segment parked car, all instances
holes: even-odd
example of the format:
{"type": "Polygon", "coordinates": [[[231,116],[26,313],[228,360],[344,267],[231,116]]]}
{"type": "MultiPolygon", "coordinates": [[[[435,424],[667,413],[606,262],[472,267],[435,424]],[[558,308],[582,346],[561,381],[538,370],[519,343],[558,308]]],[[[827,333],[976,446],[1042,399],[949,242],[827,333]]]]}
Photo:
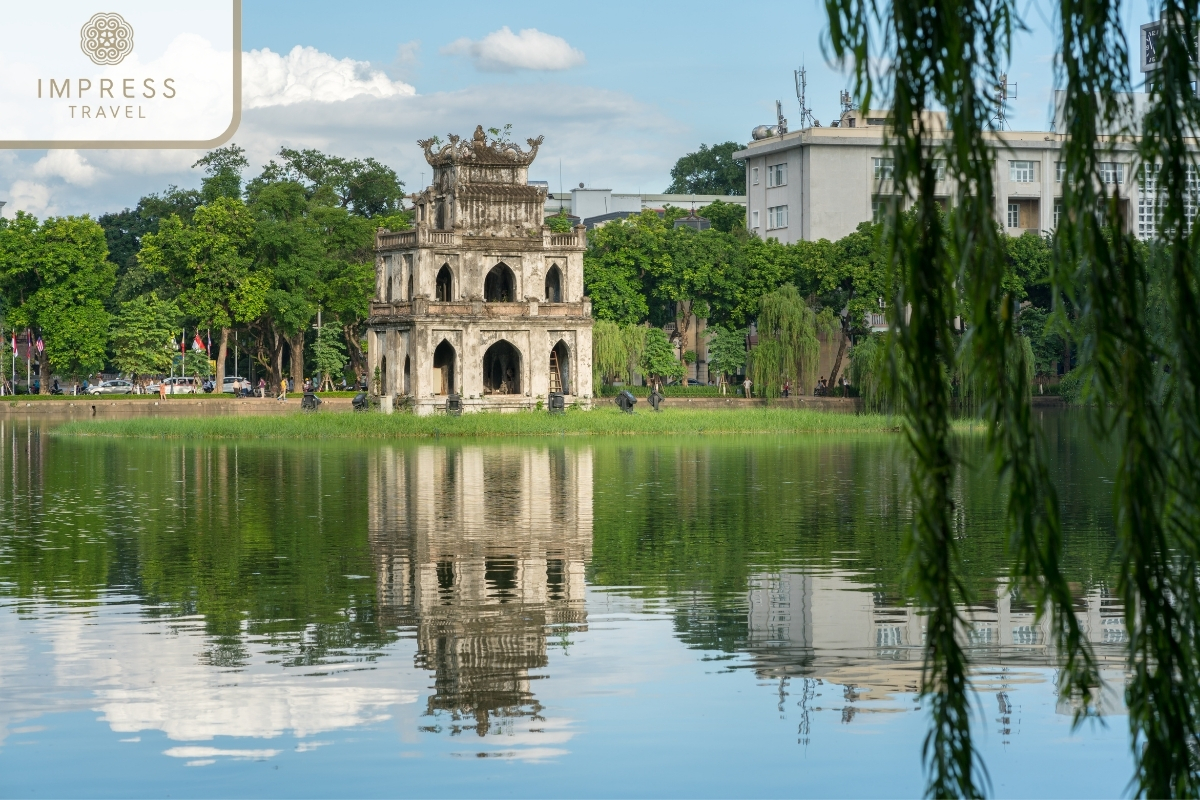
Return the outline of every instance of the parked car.
{"type": "Polygon", "coordinates": [[[228,376],[227,374],[224,378],[222,391],[226,393],[234,393],[234,381],[240,381],[244,387],[247,383],[247,380],[239,376],[228,376]]]}
{"type": "Polygon", "coordinates": [[[88,389],[88,394],[95,396],[106,394],[131,394],[134,390],[134,385],[131,381],[120,379],[101,382],[103,383],[91,386],[88,389]]]}
{"type": "Polygon", "coordinates": [[[197,394],[197,382],[195,377],[174,377],[165,379],[160,382],[153,382],[147,386],[147,392],[155,394],[159,392],[160,384],[166,384],[168,394],[197,394]]]}

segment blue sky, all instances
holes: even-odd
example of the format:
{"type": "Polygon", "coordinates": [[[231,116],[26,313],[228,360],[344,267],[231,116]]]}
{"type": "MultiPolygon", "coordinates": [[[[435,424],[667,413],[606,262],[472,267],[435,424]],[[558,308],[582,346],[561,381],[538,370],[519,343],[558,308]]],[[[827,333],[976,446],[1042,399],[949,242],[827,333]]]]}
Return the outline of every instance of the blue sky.
{"type": "MultiPolygon", "coordinates": [[[[411,190],[429,176],[414,139],[452,131],[468,134],[476,124],[513,124],[516,138],[543,135],[547,138],[531,177],[549,180],[556,189],[560,162],[565,187],[584,183],[621,190],[663,191],[674,159],[703,143],[746,139],[754,125],[773,122],[776,98],[795,127],[799,120],[792,71],[803,62],[808,67],[810,107],[825,125],[838,114],[838,92],[848,86],[846,77],[825,63],[821,41],[826,29],[822,4],[812,0],[761,6],[708,2],[681,4],[611,2],[601,5],[506,2],[405,3],[363,0],[350,6],[319,0],[244,0],[244,48],[253,66],[270,60],[312,97],[285,97],[280,87],[248,88],[248,108],[236,141],[246,147],[255,169],[283,145],[316,147],[347,156],[373,156],[395,167],[411,190]],[[327,72],[338,77],[336,91],[328,89],[327,72]]],[[[0,199],[35,213],[100,213],[134,204],[141,195],[171,185],[196,186],[195,152],[0,152],[0,199]]],[[[1053,6],[1043,0],[1022,7],[1029,32],[1017,35],[1010,80],[1018,84],[1018,97],[1008,111],[1013,128],[1043,130],[1049,126],[1053,52],[1053,6]]],[[[1151,18],[1150,10],[1139,3],[1126,5],[1127,34],[1132,40],[1140,23],[1151,18]]]]}

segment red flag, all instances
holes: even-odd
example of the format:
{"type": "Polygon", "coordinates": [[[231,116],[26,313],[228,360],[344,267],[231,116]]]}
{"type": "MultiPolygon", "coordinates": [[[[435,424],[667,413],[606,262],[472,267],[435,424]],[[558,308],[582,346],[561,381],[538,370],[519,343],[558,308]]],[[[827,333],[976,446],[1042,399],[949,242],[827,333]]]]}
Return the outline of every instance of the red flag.
{"type": "Polygon", "coordinates": [[[39,353],[42,353],[44,350],[44,344],[42,338],[39,336],[36,342],[36,348],[39,353]]]}
{"type": "Polygon", "coordinates": [[[193,341],[193,350],[200,352],[208,352],[205,348],[204,343],[201,339],[197,333],[193,341]]]}

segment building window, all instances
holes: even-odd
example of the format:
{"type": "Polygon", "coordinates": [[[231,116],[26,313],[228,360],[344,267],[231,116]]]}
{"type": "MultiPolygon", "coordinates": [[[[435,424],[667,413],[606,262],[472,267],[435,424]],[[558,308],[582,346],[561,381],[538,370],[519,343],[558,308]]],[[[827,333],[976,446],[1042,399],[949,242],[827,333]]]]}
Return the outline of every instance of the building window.
{"type": "Polygon", "coordinates": [[[787,180],[786,162],[774,165],[767,166],[768,187],[786,186],[787,180]]]}
{"type": "Polygon", "coordinates": [[[759,218],[760,211],[754,209],[751,213],[751,229],[758,229],[760,225],[759,218]]]}
{"type": "Polygon", "coordinates": [[[1064,203],[1060,200],[1055,200],[1053,208],[1053,225],[1056,230],[1059,226],[1061,217],[1064,212],[1064,203]]]}
{"type": "Polygon", "coordinates": [[[752,185],[759,185],[759,167],[752,167],[752,185]]]}
{"type": "Polygon", "coordinates": [[[890,197],[880,196],[873,196],[871,209],[872,211],[872,220],[873,224],[880,224],[886,221],[890,210],[894,204],[894,199],[890,197]]]}
{"type": "Polygon", "coordinates": [[[1123,165],[1116,162],[1099,162],[1100,179],[1103,184],[1114,184],[1118,185],[1123,184],[1123,165]]]}
{"type": "Polygon", "coordinates": [[[887,118],[880,118],[876,117],[874,118],[867,118],[867,124],[870,126],[882,126],[887,124],[887,118]]]}
{"type": "Polygon", "coordinates": [[[878,157],[873,159],[874,167],[874,178],[877,180],[889,180],[893,179],[894,169],[894,158],[880,158],[878,157]]]}
{"type": "Polygon", "coordinates": [[[1056,182],[1062,182],[1065,172],[1065,163],[1059,160],[1056,164],[1056,182]]]}
{"type": "Polygon", "coordinates": [[[940,181],[944,181],[946,176],[946,161],[943,159],[935,159],[933,162],[935,173],[935,180],[940,181]]]}
{"type": "Polygon", "coordinates": [[[1020,208],[1019,204],[1010,202],[1008,205],[1008,228],[1019,228],[1019,214],[1020,208]]]}
{"type": "Polygon", "coordinates": [[[768,208],[768,230],[775,229],[786,228],[788,224],[787,215],[788,207],[785,205],[768,208]]]}
{"type": "Polygon", "coordinates": [[[1010,161],[1010,181],[1018,183],[1029,183],[1034,182],[1034,162],[1030,161],[1010,161]]]}

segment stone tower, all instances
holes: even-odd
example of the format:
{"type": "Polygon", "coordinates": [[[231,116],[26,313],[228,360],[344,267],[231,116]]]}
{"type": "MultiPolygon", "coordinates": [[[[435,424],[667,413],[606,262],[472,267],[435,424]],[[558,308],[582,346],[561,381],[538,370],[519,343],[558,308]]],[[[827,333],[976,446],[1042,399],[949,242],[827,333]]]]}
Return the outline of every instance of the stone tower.
{"type": "Polygon", "coordinates": [[[448,145],[429,139],[418,142],[434,172],[431,185],[411,197],[415,210],[414,230],[398,232],[380,231],[376,239],[376,293],[370,309],[368,345],[371,374],[378,368],[384,409],[395,399],[407,396],[417,414],[430,414],[445,409],[448,396],[460,395],[464,412],[529,410],[556,391],[587,408],[592,397],[591,336],[591,302],[583,293],[583,253],[587,242],[582,225],[565,234],[554,234],[543,224],[545,189],[528,184],[528,170],[543,139],[530,139],[528,152],[516,144],[492,139],[478,126],[471,141],[450,135],[448,145]]]}

